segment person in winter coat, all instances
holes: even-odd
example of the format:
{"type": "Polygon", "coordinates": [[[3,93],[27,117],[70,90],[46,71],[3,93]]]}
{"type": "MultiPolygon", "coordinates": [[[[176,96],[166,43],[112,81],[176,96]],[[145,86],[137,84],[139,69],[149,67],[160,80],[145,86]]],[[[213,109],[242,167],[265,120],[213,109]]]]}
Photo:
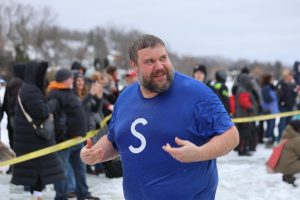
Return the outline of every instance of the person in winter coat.
{"type": "MultiPolygon", "coordinates": [[[[239,85],[239,78],[242,74],[246,74],[251,77],[251,81],[252,85],[251,92],[255,99],[255,100],[258,104],[257,103],[258,109],[258,113],[256,114],[262,114],[262,111],[261,106],[263,102],[261,88],[257,79],[252,76],[249,69],[246,66],[242,68],[240,73],[237,78],[237,82],[232,86],[232,94],[235,94],[235,90],[236,92],[239,85]]],[[[262,143],[263,143],[264,130],[263,123],[264,125],[264,121],[259,121],[258,124],[258,126],[254,128],[257,130],[257,142],[262,143]]],[[[250,143],[254,143],[254,140],[253,142],[250,143]]]]}
{"type": "Polygon", "coordinates": [[[119,80],[118,76],[119,76],[118,72],[118,68],[114,66],[108,66],[106,70],[106,72],[110,77],[111,75],[111,77],[113,81],[114,87],[113,86],[113,91],[112,91],[115,96],[118,97],[120,92],[119,89],[119,80]]]}
{"type": "MultiPolygon", "coordinates": [[[[277,88],[277,92],[279,104],[279,108],[280,112],[287,112],[292,111],[294,110],[296,106],[297,90],[297,86],[294,81],[294,79],[292,73],[289,69],[285,69],[282,73],[282,78],[278,83],[276,87],[277,88]]],[[[288,123],[292,120],[292,116],[288,116],[290,117],[281,117],[278,125],[279,133],[276,139],[277,143],[281,140],[281,136],[284,130],[288,123]]]]}
{"type": "MultiPolygon", "coordinates": [[[[235,96],[236,110],[236,117],[247,117],[254,116],[258,114],[258,103],[253,93],[252,94],[253,89],[253,86],[251,78],[248,74],[241,74],[239,77],[239,85],[236,92],[235,96]]],[[[253,143],[251,142],[256,140],[256,136],[255,123],[253,122],[248,122],[244,123],[239,123],[237,126],[238,129],[240,134],[240,143],[237,149],[238,149],[238,155],[243,156],[247,156],[252,155],[248,152],[255,150],[255,148],[256,144],[251,144],[253,143]]]]}
{"type": "MultiPolygon", "coordinates": [[[[102,112],[102,105],[103,87],[101,83],[93,78],[92,83],[89,85],[82,74],[76,74],[74,78],[74,83],[73,88],[75,93],[80,99],[85,110],[87,118],[87,130],[89,131],[98,128],[98,123],[102,120],[98,119],[100,118],[100,114],[98,113],[102,112]]],[[[99,77],[103,76],[98,72],[93,72],[95,73],[91,76],[94,77],[99,76],[99,77]]]]}
{"type": "Polygon", "coordinates": [[[229,99],[228,88],[225,84],[227,76],[225,71],[220,70],[218,71],[217,71],[215,75],[216,81],[212,87],[213,90],[218,96],[222,102],[224,106],[228,113],[230,113],[229,99]]]}
{"type": "MultiPolygon", "coordinates": [[[[87,131],[94,130],[100,128],[99,123],[103,120],[104,116],[102,111],[103,105],[103,85],[101,81],[103,80],[102,74],[99,72],[94,72],[91,76],[90,81],[93,82],[89,85],[82,74],[79,73],[75,75],[74,80],[74,88],[75,93],[80,99],[84,108],[86,114],[87,126],[87,131]]],[[[94,171],[90,165],[87,165],[87,173],[91,174],[96,175],[103,171],[103,164],[97,164],[94,171]]],[[[102,131],[91,139],[94,141],[98,141],[100,137],[107,133],[107,128],[104,134],[102,131]]]]}
{"type": "Polygon", "coordinates": [[[202,65],[200,64],[195,66],[194,65],[192,77],[197,80],[204,83],[209,86],[210,86],[211,82],[207,79],[207,69],[205,65],[202,65]]]}
{"type": "MultiPolygon", "coordinates": [[[[34,121],[34,123],[39,125],[48,118],[49,115],[55,110],[59,109],[59,107],[56,100],[47,101],[45,94],[45,83],[46,71],[49,65],[45,62],[41,62],[31,61],[27,63],[24,75],[24,80],[19,93],[22,104],[25,110],[31,117],[34,121]]],[[[31,192],[36,199],[42,200],[41,193],[45,185],[50,184],[65,179],[63,168],[56,153],[52,153],[30,160],[19,163],[14,165],[13,168],[12,178],[11,183],[18,185],[29,185],[31,189],[31,192]]],[[[17,156],[20,156],[55,144],[55,139],[47,140],[40,138],[35,132],[35,130],[32,125],[28,121],[20,107],[20,103],[17,103],[15,112],[14,137],[14,150],[17,156]]]]}
{"type": "MultiPolygon", "coordinates": [[[[1,107],[1,113],[0,115],[2,120],[2,118],[4,111],[7,115],[7,128],[9,140],[9,144],[12,149],[13,149],[13,142],[14,128],[13,126],[14,122],[15,108],[17,101],[17,96],[19,92],[20,87],[21,87],[24,76],[24,74],[26,66],[25,64],[15,64],[17,65],[13,65],[13,70],[14,76],[8,83],[5,92],[4,97],[3,104],[1,107]]],[[[8,174],[11,173],[11,165],[6,173],[8,174]]]]}
{"type": "MultiPolygon", "coordinates": [[[[56,140],[58,142],[62,142],[75,137],[80,136],[85,136],[87,130],[86,125],[86,117],[85,112],[79,97],[76,95],[72,89],[73,85],[73,78],[71,70],[63,68],[57,71],[55,75],[55,81],[51,82],[48,88],[50,89],[49,97],[57,100],[61,106],[60,110],[54,113],[56,140]]],[[[88,190],[88,186],[86,180],[86,168],[85,164],[81,161],[80,156],[80,151],[84,144],[81,143],[66,149],[58,152],[61,161],[64,167],[66,178],[68,175],[68,168],[70,164],[73,169],[75,177],[76,186],[75,193],[76,191],[77,200],[85,200],[90,199],[99,200],[99,198],[92,196],[88,190]]],[[[54,184],[54,188],[56,192],[55,200],[67,200],[68,191],[67,190],[67,180],[62,180],[54,184]]]]}
{"type": "MultiPolygon", "coordinates": [[[[261,82],[262,88],[262,92],[263,102],[262,107],[264,114],[274,114],[279,113],[278,103],[278,99],[275,87],[273,84],[273,77],[269,74],[265,74],[262,78],[261,82]]],[[[275,141],[274,129],[275,127],[275,119],[268,119],[270,120],[266,120],[267,124],[266,137],[268,140],[266,144],[267,145],[272,145],[275,141]]]]}
{"type": "Polygon", "coordinates": [[[114,92],[116,90],[114,82],[112,78],[109,74],[105,73],[103,73],[103,78],[102,82],[104,91],[103,92],[103,113],[105,117],[111,114],[113,110],[113,106],[115,103],[117,99],[117,97],[114,92]]]}
{"type": "Polygon", "coordinates": [[[294,79],[297,85],[300,85],[300,63],[299,61],[295,61],[293,67],[293,69],[294,79]]]}
{"type": "Polygon", "coordinates": [[[300,172],[300,120],[294,120],[289,123],[289,124],[284,131],[282,138],[282,140],[286,139],[288,140],[283,149],[279,160],[274,170],[275,172],[279,172],[283,174],[283,181],[294,185],[294,183],[296,179],[293,175],[300,172]]]}

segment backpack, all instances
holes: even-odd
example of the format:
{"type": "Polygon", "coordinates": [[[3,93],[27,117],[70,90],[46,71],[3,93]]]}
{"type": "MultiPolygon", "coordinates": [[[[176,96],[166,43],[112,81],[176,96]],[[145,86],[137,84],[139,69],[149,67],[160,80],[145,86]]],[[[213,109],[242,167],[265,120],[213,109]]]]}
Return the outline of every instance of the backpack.
{"type": "Polygon", "coordinates": [[[272,173],[276,172],[274,170],[277,165],[281,155],[283,149],[285,145],[288,141],[287,139],[284,139],[282,142],[273,148],[272,153],[268,159],[266,163],[267,171],[267,172],[272,173]]]}

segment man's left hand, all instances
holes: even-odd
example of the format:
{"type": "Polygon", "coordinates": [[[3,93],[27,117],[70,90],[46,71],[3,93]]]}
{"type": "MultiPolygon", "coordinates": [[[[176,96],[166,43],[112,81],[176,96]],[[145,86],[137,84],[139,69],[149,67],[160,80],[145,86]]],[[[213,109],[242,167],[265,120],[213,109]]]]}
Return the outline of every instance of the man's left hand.
{"type": "Polygon", "coordinates": [[[187,140],[182,140],[177,137],[175,139],[176,144],[180,146],[178,147],[171,147],[169,143],[168,143],[162,147],[165,151],[169,153],[173,158],[181,162],[185,162],[186,163],[199,161],[199,156],[200,156],[198,152],[199,152],[198,149],[199,147],[187,140]]]}

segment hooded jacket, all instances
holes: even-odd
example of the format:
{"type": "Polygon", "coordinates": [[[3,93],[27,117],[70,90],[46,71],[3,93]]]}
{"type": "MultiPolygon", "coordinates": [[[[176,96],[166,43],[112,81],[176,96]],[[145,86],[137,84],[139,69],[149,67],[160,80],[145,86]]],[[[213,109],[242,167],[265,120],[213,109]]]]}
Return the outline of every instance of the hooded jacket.
{"type": "MultiPolygon", "coordinates": [[[[47,102],[44,92],[44,87],[46,72],[48,64],[44,62],[37,62],[33,61],[28,63],[27,63],[24,75],[24,80],[19,93],[22,104],[27,113],[33,118],[34,122],[39,125],[46,119],[53,110],[57,109],[55,101],[47,102]]],[[[63,169],[59,159],[55,153],[53,153],[40,157],[13,165],[13,169],[12,184],[35,186],[38,176],[41,181],[42,185],[50,184],[65,178],[63,169]]],[[[55,144],[55,139],[47,141],[37,136],[32,126],[25,117],[18,103],[17,102],[15,116],[14,149],[17,155],[18,156],[51,146],[55,144]]]]}
{"type": "Polygon", "coordinates": [[[228,90],[228,89],[225,83],[226,81],[226,73],[223,71],[217,71],[216,74],[216,82],[212,87],[213,90],[218,96],[222,102],[224,106],[228,113],[230,113],[229,97],[228,90]]]}
{"type": "Polygon", "coordinates": [[[15,107],[17,100],[17,96],[20,88],[22,84],[22,81],[24,77],[24,74],[26,65],[24,64],[17,64],[13,66],[13,70],[14,76],[9,82],[7,85],[5,92],[3,104],[1,108],[1,119],[2,117],[3,112],[7,112],[6,113],[9,117],[13,117],[15,112],[15,107]]]}
{"type": "Polygon", "coordinates": [[[294,78],[296,82],[297,85],[300,85],[300,67],[299,69],[300,65],[300,62],[296,61],[295,61],[293,66],[294,78]]]}
{"type": "Polygon", "coordinates": [[[258,114],[258,103],[252,91],[253,87],[252,83],[251,78],[248,74],[241,74],[239,77],[239,85],[237,89],[235,97],[236,107],[236,116],[239,117],[253,116],[258,114]]]}

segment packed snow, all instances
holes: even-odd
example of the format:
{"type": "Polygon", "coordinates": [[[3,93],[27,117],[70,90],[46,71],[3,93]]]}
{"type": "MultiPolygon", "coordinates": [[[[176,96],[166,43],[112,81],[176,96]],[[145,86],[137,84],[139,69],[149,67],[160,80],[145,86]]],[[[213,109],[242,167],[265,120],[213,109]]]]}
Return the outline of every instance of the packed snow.
{"type": "MultiPolygon", "coordinates": [[[[268,174],[265,167],[265,163],[268,157],[271,153],[271,149],[267,149],[263,144],[259,144],[256,151],[249,157],[239,157],[236,152],[232,152],[227,155],[217,159],[218,163],[219,177],[219,185],[216,196],[216,200],[267,200],[265,199],[280,200],[286,199],[293,200],[299,200],[300,194],[300,175],[296,175],[297,178],[296,183],[299,187],[294,187],[282,181],[282,174],[268,174]]],[[[110,179],[106,178],[103,173],[98,176],[87,175],[89,189],[92,194],[101,198],[101,200],[124,200],[122,188],[122,178],[118,178],[110,179]]],[[[0,200],[5,200],[9,199],[14,200],[21,200],[30,199],[30,195],[29,192],[23,190],[23,187],[10,184],[11,175],[5,173],[8,167],[6,166],[0,168],[0,200]]],[[[8,139],[6,127],[7,121],[6,115],[5,114],[1,124],[1,140],[8,144],[8,139]]],[[[48,185],[43,193],[44,200],[53,199],[55,194],[52,185],[48,185]]],[[[180,190],[180,185],[177,186],[180,190]]]]}
{"type": "MultiPolygon", "coordinates": [[[[300,196],[300,191],[299,187],[294,187],[282,181],[282,174],[267,174],[264,163],[271,152],[271,149],[266,149],[263,144],[258,144],[256,152],[253,152],[253,156],[247,157],[239,157],[236,152],[232,152],[225,156],[218,159],[219,181],[219,185],[216,196],[216,200],[264,200],[268,199],[277,200],[287,199],[292,200],[298,200],[300,196]]],[[[99,196],[103,200],[124,200],[122,189],[122,178],[107,179],[103,174],[97,176],[87,175],[89,188],[93,195],[99,196]]],[[[0,167],[0,174],[0,200],[5,200],[9,199],[14,200],[19,200],[30,199],[30,195],[29,192],[24,191],[22,187],[9,184],[11,176],[5,174],[7,167],[0,167]]],[[[6,118],[5,116],[1,123],[1,140],[8,144],[8,142],[6,127],[6,118]]],[[[55,193],[52,186],[50,184],[44,192],[44,200],[53,199],[55,193]]],[[[297,175],[296,184],[300,185],[300,175],[297,175]]],[[[180,185],[177,186],[180,190],[180,185]]]]}

